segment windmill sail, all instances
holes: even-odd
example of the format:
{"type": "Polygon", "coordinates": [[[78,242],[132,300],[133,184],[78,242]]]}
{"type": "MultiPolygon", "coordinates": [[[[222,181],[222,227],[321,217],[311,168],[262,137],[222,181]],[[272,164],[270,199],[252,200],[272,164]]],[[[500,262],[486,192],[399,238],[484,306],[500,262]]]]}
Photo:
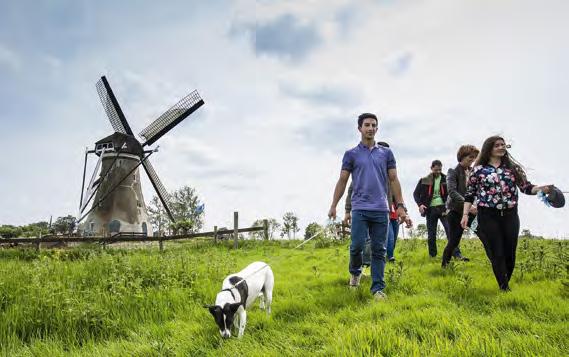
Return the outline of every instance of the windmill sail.
{"type": "Polygon", "coordinates": [[[168,215],[172,222],[175,222],[170,207],[169,203],[170,201],[170,197],[167,191],[160,180],[153,167],[151,163],[148,159],[142,160],[142,164],[154,188],[168,215]]]}
{"type": "Polygon", "coordinates": [[[129,135],[134,135],[129,125],[107,80],[105,76],[104,76],[97,82],[96,87],[102,104],[114,130],[121,133],[129,135]]]}
{"type": "Polygon", "coordinates": [[[204,104],[203,100],[200,96],[197,91],[193,91],[165,112],[139,134],[147,141],[142,146],[150,145],[161,137],[204,104]]]}

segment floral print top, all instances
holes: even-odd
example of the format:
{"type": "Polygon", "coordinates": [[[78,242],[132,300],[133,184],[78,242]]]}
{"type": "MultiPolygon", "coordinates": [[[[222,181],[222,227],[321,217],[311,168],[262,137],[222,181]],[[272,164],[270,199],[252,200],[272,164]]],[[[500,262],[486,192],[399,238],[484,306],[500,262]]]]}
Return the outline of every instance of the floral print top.
{"type": "Polygon", "coordinates": [[[517,182],[513,170],[508,168],[502,164],[497,168],[491,165],[477,165],[472,171],[467,182],[467,188],[464,201],[472,203],[476,198],[478,201],[477,206],[499,209],[505,209],[514,208],[518,202],[518,193],[517,186],[524,193],[529,195],[534,186],[528,180],[524,183],[517,182]]]}

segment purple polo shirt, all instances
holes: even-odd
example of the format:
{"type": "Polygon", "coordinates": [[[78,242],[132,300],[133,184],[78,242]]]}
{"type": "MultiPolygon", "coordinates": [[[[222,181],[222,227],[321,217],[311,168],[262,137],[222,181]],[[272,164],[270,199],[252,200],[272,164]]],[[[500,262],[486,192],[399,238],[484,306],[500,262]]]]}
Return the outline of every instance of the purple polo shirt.
{"type": "Polygon", "coordinates": [[[376,145],[371,150],[360,142],[357,146],[345,152],[342,162],[342,170],[349,171],[352,175],[353,188],[352,199],[352,210],[365,210],[386,212],[390,211],[387,203],[388,169],[396,168],[396,162],[392,151],[388,148],[376,145]]]}

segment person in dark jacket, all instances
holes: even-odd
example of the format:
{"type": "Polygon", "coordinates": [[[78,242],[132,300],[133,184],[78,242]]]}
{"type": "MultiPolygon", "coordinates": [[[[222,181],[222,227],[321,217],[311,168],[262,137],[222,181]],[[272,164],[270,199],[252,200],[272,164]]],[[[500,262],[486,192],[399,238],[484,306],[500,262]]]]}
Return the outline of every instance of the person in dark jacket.
{"type": "Polygon", "coordinates": [[[525,171],[521,165],[510,156],[504,139],[499,136],[492,136],[485,140],[475,164],[473,171],[469,176],[461,221],[461,227],[466,228],[468,224],[470,209],[474,200],[477,200],[478,235],[484,246],[500,289],[504,291],[510,291],[509,283],[514,269],[520,224],[518,213],[518,189],[525,194],[534,195],[541,191],[547,195],[551,190],[551,185],[537,186],[528,181],[525,171]]]}
{"type": "MultiPolygon", "coordinates": [[[[447,176],[447,180],[448,196],[446,201],[446,205],[448,212],[447,216],[448,230],[448,241],[443,253],[442,262],[442,267],[446,267],[450,261],[453,252],[459,246],[462,235],[464,231],[460,223],[462,217],[467,180],[471,167],[479,152],[479,151],[474,145],[462,145],[457,152],[457,159],[459,163],[455,168],[449,168],[447,176]]],[[[476,207],[474,204],[469,212],[469,227],[476,215],[476,207]]],[[[468,260],[464,256],[463,260],[468,260]]]]}
{"type": "MultiPolygon", "coordinates": [[[[434,160],[431,165],[431,173],[425,177],[420,179],[415,189],[413,194],[415,201],[418,206],[421,216],[426,217],[426,221],[428,236],[428,249],[430,257],[436,257],[437,253],[436,237],[439,219],[441,221],[447,237],[449,236],[447,223],[445,202],[448,194],[446,177],[442,172],[442,164],[440,160],[434,160]]],[[[458,247],[453,254],[457,259],[463,259],[458,247]]]]}

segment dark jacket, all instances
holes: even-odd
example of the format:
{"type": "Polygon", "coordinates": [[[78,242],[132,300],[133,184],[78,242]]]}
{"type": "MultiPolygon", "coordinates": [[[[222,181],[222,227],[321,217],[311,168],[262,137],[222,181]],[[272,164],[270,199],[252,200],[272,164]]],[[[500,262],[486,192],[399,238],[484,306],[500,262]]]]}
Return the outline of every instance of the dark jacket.
{"type": "Polygon", "coordinates": [[[451,168],[448,170],[447,183],[448,193],[448,197],[446,201],[446,206],[448,209],[462,214],[463,210],[464,202],[464,196],[466,192],[466,172],[464,168],[459,164],[455,168],[451,168]]]}
{"type": "MultiPolygon", "coordinates": [[[[433,186],[434,179],[432,173],[425,177],[421,178],[418,183],[413,193],[414,199],[418,206],[423,205],[429,207],[432,200],[434,191],[433,186]]],[[[441,173],[440,190],[440,195],[444,203],[446,201],[448,192],[447,187],[447,183],[445,175],[441,173]]]]}

